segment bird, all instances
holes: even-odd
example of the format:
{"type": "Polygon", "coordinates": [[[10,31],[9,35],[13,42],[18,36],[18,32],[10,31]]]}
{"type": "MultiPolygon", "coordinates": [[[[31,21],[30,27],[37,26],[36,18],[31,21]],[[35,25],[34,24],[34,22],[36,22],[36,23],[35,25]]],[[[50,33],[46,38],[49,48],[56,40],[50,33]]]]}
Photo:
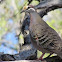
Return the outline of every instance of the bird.
{"type": "Polygon", "coordinates": [[[34,47],[38,49],[36,50],[38,50],[44,53],[51,53],[49,54],[56,53],[62,60],[62,40],[56,31],[47,24],[40,16],[37,12],[34,7],[30,6],[28,6],[28,8],[22,12],[25,12],[29,14],[30,18],[29,30],[31,41],[34,47]]]}

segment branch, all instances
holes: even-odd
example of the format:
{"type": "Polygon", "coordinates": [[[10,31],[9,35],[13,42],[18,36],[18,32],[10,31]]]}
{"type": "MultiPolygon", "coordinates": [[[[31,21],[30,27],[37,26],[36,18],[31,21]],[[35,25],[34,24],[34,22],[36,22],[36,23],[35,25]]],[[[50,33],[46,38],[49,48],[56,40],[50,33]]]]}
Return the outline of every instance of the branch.
{"type": "MultiPolygon", "coordinates": [[[[13,61],[13,62],[46,62],[46,61],[34,60],[16,60],[18,61],[13,61]]],[[[7,62],[12,62],[12,61],[6,61],[7,62]]],[[[4,62],[3,60],[2,62],[4,62]]]]}
{"type": "Polygon", "coordinates": [[[60,8],[62,8],[62,0],[43,0],[45,1],[41,1],[37,6],[33,6],[37,9],[41,9],[41,11],[39,13],[41,17],[42,17],[48,13],[50,11],[60,8]]]}
{"type": "Polygon", "coordinates": [[[1,3],[6,0],[0,0],[0,4],[1,3]]]}
{"type": "Polygon", "coordinates": [[[17,54],[13,55],[0,53],[0,61],[9,61],[22,60],[33,60],[37,58],[37,50],[34,48],[33,47],[31,44],[27,44],[27,45],[22,46],[20,52],[17,54]]]}

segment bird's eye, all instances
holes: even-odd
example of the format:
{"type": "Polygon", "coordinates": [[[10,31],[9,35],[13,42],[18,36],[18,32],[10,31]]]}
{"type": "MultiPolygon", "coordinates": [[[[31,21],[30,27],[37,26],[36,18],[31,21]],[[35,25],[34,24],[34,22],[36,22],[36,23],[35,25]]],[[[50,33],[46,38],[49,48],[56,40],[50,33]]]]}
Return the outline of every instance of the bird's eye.
{"type": "Polygon", "coordinates": [[[27,10],[31,8],[29,7],[28,7],[27,10]]]}

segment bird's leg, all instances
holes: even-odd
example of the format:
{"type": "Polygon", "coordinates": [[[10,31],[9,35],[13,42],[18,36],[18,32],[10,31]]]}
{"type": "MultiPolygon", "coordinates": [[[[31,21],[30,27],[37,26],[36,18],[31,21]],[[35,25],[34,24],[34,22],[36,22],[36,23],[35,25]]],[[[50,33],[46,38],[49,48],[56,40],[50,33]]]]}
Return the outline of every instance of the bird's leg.
{"type": "Polygon", "coordinates": [[[43,60],[43,57],[45,53],[44,52],[38,60],[43,60]]]}

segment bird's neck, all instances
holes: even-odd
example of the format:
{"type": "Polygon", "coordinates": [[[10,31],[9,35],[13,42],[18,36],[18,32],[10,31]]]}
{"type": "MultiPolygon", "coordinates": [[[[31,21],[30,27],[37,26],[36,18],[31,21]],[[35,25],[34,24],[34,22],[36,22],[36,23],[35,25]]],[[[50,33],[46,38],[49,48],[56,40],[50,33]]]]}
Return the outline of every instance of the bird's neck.
{"type": "Polygon", "coordinates": [[[30,13],[30,24],[34,24],[38,21],[37,18],[38,20],[36,12],[32,12],[34,13],[30,13]]]}
{"type": "Polygon", "coordinates": [[[42,20],[41,19],[41,18],[37,12],[32,12],[34,13],[30,13],[30,24],[34,24],[34,25],[39,23],[44,21],[42,20]]]}

